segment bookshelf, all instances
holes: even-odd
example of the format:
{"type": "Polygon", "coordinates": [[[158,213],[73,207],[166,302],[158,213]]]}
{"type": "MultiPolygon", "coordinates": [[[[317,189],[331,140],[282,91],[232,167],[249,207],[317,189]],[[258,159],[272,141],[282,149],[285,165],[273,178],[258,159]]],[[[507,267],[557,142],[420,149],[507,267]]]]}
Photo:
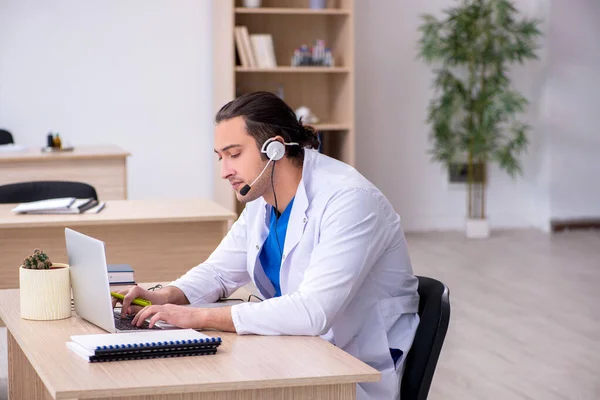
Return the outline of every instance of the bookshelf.
{"type": "MultiPolygon", "coordinates": [[[[352,165],[355,163],[354,74],[354,0],[327,0],[325,9],[310,9],[310,0],[263,0],[259,8],[245,8],[242,0],[221,0],[213,2],[213,68],[215,76],[213,98],[215,114],[222,105],[243,93],[260,90],[283,94],[283,98],[294,110],[301,106],[306,106],[319,118],[319,122],[311,125],[320,133],[323,153],[352,165]],[[250,36],[256,34],[271,34],[276,67],[243,66],[237,50],[235,26],[246,26],[250,36]],[[324,40],[334,59],[334,66],[293,66],[291,61],[295,50],[304,44],[312,47],[317,40],[324,40]]],[[[227,182],[220,178],[220,165],[215,161],[214,200],[228,209],[240,213],[242,208],[227,182]]]]}
{"type": "Polygon", "coordinates": [[[350,15],[350,9],[340,9],[332,8],[317,10],[307,8],[307,0],[302,2],[294,2],[299,3],[297,8],[287,7],[265,7],[255,8],[235,7],[235,14],[253,14],[257,15],[262,14],[295,15],[350,15]]]}

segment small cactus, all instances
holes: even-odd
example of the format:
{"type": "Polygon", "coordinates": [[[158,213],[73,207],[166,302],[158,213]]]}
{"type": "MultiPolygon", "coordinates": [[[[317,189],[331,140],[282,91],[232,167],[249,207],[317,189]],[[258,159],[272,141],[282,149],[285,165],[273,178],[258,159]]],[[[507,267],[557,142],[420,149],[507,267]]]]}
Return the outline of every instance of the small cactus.
{"type": "Polygon", "coordinates": [[[47,254],[41,250],[36,248],[33,253],[33,254],[24,259],[22,266],[28,269],[49,269],[52,265],[52,264],[47,254]]]}

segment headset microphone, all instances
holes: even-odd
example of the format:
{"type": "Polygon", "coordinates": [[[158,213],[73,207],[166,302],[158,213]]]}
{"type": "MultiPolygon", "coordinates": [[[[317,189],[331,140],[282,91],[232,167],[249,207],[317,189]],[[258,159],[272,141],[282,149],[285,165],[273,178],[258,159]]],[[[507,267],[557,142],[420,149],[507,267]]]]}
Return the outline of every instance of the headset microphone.
{"type": "Polygon", "coordinates": [[[247,183],[240,191],[240,193],[243,197],[244,196],[248,193],[251,188],[247,183]]]}
{"type": "Polygon", "coordinates": [[[259,175],[250,185],[246,184],[240,191],[240,193],[243,197],[244,196],[250,191],[252,185],[254,185],[258,179],[262,176],[273,159],[269,159],[269,161],[263,169],[261,173],[259,175]]]}
{"type": "Polygon", "coordinates": [[[249,192],[251,188],[256,182],[264,173],[269,165],[273,161],[277,161],[283,158],[285,151],[285,145],[300,145],[294,142],[290,143],[282,143],[278,141],[274,138],[271,138],[264,143],[261,150],[261,153],[265,153],[269,159],[269,162],[265,166],[262,171],[259,175],[250,185],[246,184],[240,191],[241,196],[245,196],[249,192]]]}
{"type": "Polygon", "coordinates": [[[249,191],[251,187],[247,184],[240,190],[240,194],[243,196],[245,196],[249,191]]]}

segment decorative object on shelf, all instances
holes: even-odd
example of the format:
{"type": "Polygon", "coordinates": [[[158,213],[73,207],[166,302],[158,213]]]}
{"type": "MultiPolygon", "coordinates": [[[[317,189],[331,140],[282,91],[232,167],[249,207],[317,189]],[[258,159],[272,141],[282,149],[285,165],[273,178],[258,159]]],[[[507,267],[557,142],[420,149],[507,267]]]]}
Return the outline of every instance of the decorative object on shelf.
{"type": "Polygon", "coordinates": [[[319,66],[334,67],[334,59],[331,50],[325,46],[325,41],[319,39],[315,41],[315,45],[311,48],[305,44],[295,50],[291,60],[291,65],[295,67],[300,66],[319,66]]]}
{"type": "Polygon", "coordinates": [[[326,7],[326,0],[310,0],[310,8],[313,9],[325,9],[326,7]]]}
{"type": "Polygon", "coordinates": [[[243,3],[244,7],[249,8],[257,8],[261,7],[261,0],[243,0],[243,3]]]}
{"type": "Polygon", "coordinates": [[[319,118],[314,114],[312,112],[308,107],[302,106],[295,110],[295,113],[298,120],[300,120],[301,119],[303,123],[308,124],[315,124],[319,122],[319,118]]]}
{"type": "Polygon", "coordinates": [[[37,320],[52,320],[69,318],[71,314],[71,299],[70,272],[68,264],[52,263],[46,253],[39,249],[35,249],[32,255],[25,258],[19,269],[20,303],[20,311],[22,319],[37,320]]]}
{"type": "Polygon", "coordinates": [[[495,162],[512,177],[522,173],[522,168],[518,158],[528,145],[527,131],[531,128],[516,119],[516,114],[524,111],[528,100],[511,87],[511,82],[507,72],[510,64],[538,58],[535,52],[537,47],[536,40],[542,34],[538,26],[539,21],[526,18],[519,18],[519,13],[511,0],[466,0],[460,4],[445,11],[446,18],[439,20],[431,15],[425,15],[421,26],[420,57],[427,63],[436,65],[434,84],[439,96],[431,100],[428,112],[428,122],[432,128],[430,139],[433,143],[432,158],[449,168],[466,159],[468,174],[468,209],[466,224],[466,235],[471,238],[490,236],[485,207],[486,178],[480,184],[474,181],[474,166],[495,162]]]}

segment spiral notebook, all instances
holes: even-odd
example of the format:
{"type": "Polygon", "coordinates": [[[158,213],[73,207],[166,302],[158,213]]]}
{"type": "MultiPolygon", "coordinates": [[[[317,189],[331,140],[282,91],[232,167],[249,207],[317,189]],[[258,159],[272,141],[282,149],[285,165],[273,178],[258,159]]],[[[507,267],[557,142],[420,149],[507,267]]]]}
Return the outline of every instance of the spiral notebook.
{"type": "Polygon", "coordinates": [[[205,355],[215,354],[221,342],[221,338],[213,338],[192,329],[178,329],[176,330],[160,330],[142,331],[114,334],[101,334],[75,335],[70,337],[71,341],[66,343],[67,347],[88,362],[97,362],[159,358],[205,355]]]}

